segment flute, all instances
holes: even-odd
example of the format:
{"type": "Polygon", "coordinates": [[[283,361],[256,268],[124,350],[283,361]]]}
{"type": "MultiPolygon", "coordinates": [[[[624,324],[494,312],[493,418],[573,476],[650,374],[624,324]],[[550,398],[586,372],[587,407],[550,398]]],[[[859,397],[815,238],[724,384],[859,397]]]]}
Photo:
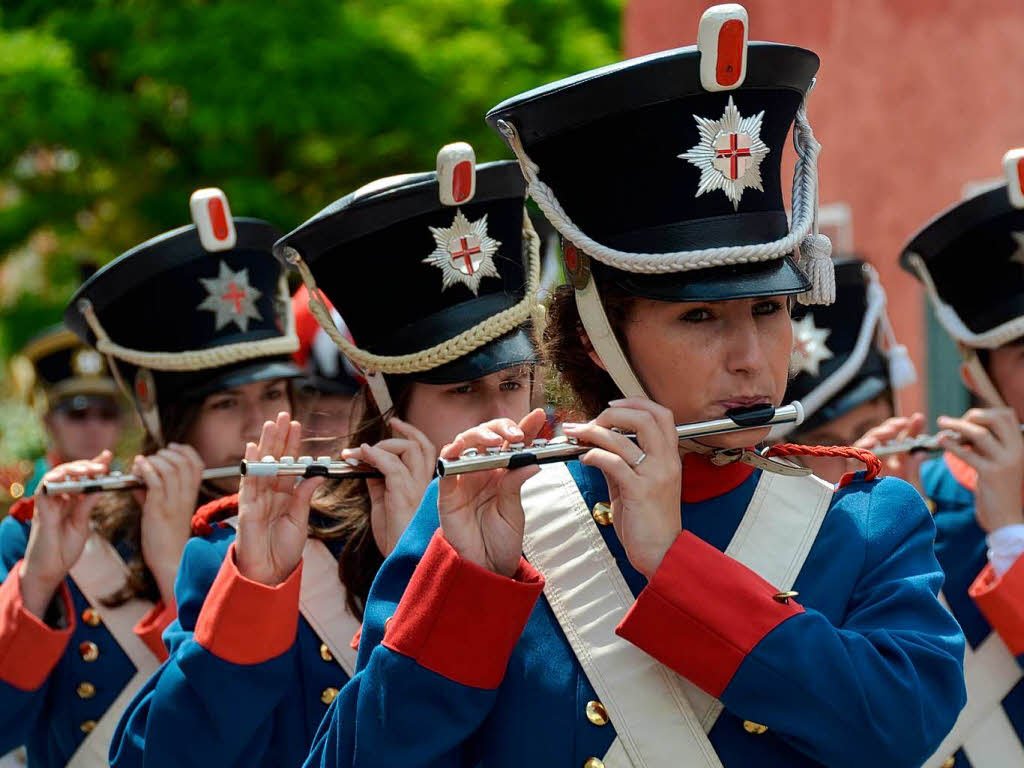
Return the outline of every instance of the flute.
{"type": "MultiPolygon", "coordinates": [[[[241,461],[239,465],[206,469],[201,474],[203,481],[250,475],[264,477],[269,476],[358,478],[381,477],[380,471],[357,460],[335,461],[329,456],[318,457],[304,456],[297,459],[293,457],[283,457],[279,460],[269,456],[258,462],[241,461]]],[[[63,493],[75,494],[127,490],[145,487],[145,481],[138,476],[114,471],[107,475],[76,480],[41,483],[41,493],[48,495],[63,493]]]]}
{"type": "MultiPolygon", "coordinates": [[[[437,474],[442,477],[472,472],[504,468],[513,469],[525,466],[569,461],[587,452],[592,446],[582,444],[576,439],[562,436],[551,440],[537,439],[528,446],[522,443],[512,443],[506,451],[496,447],[487,448],[482,452],[473,448],[468,449],[455,459],[438,459],[437,474]]],[[[724,418],[675,426],[678,440],[693,439],[759,428],[784,423],[800,424],[804,417],[803,408],[797,400],[788,405],[778,408],[768,405],[731,409],[724,418]]],[[[625,434],[630,440],[636,441],[635,434],[625,434]]]]}
{"type": "MultiPolygon", "coordinates": [[[[48,482],[43,482],[40,487],[43,494],[48,495],[67,493],[72,494],[127,490],[145,487],[145,483],[143,479],[133,474],[126,474],[118,471],[114,471],[106,475],[75,480],[48,482]]],[[[222,467],[204,469],[201,476],[203,481],[232,477],[236,477],[240,474],[238,466],[222,467]]]]}
{"type": "MultiPolygon", "coordinates": [[[[902,453],[909,453],[921,451],[938,451],[943,449],[940,443],[941,437],[949,437],[958,442],[965,442],[960,434],[952,430],[944,430],[932,435],[920,435],[902,440],[897,440],[882,444],[870,451],[877,456],[882,457],[902,453]]],[[[1024,424],[1020,428],[1024,433],[1024,424]]]]}

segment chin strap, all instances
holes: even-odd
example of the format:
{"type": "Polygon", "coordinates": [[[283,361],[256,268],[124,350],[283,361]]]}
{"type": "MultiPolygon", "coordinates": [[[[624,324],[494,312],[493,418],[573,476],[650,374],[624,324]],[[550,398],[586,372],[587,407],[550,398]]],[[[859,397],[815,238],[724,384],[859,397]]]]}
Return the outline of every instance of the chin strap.
{"type": "Polygon", "coordinates": [[[976,389],[978,397],[989,407],[1005,407],[1005,403],[981,362],[976,349],[967,346],[959,342],[958,347],[965,365],[970,374],[976,389]]]}

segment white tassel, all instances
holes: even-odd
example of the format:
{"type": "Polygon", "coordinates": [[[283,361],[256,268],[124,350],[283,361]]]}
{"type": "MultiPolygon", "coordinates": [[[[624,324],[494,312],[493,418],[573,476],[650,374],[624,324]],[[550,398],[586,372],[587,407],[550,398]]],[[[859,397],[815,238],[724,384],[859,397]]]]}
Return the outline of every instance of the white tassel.
{"type": "Polygon", "coordinates": [[[834,267],[831,257],[832,246],[828,237],[821,234],[810,234],[801,242],[799,266],[811,282],[810,290],[798,296],[799,303],[807,305],[831,305],[835,299],[835,282],[834,267]]]}
{"type": "Polygon", "coordinates": [[[906,347],[899,343],[890,347],[887,352],[890,382],[892,388],[896,390],[912,385],[917,379],[915,367],[906,347]]]}

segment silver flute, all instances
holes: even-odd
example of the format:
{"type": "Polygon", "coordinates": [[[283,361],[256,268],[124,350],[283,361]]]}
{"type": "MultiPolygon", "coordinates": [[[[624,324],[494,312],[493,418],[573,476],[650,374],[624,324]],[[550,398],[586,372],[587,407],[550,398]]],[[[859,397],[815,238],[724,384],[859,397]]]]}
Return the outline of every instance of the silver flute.
{"type": "MultiPolygon", "coordinates": [[[[932,452],[942,450],[940,440],[944,437],[949,437],[958,442],[965,442],[960,434],[952,430],[943,430],[933,435],[927,434],[901,440],[897,440],[882,444],[870,451],[877,456],[882,457],[897,454],[924,451],[932,452]]],[[[1024,424],[1020,428],[1024,433],[1024,424]]]]}
{"type": "MultiPolygon", "coordinates": [[[[356,478],[381,477],[380,471],[357,460],[337,461],[328,456],[316,457],[304,456],[299,458],[283,457],[279,460],[272,457],[266,457],[260,461],[253,462],[242,460],[239,465],[206,469],[201,474],[203,481],[242,476],[253,476],[266,477],[271,476],[356,478]]],[[[145,487],[145,481],[139,476],[116,472],[92,478],[41,483],[41,492],[46,495],[67,493],[76,494],[128,490],[145,487]]]]}
{"type": "MultiPolygon", "coordinates": [[[[570,461],[587,452],[592,446],[581,443],[576,439],[563,436],[549,440],[536,439],[528,446],[522,443],[510,444],[506,450],[496,447],[487,448],[482,451],[472,448],[466,450],[456,459],[438,459],[437,474],[442,477],[472,472],[505,468],[512,469],[525,466],[570,461]]],[[[804,417],[803,408],[797,400],[788,405],[777,408],[768,405],[731,409],[724,418],[675,426],[678,440],[693,439],[787,423],[800,424],[804,417]]],[[[636,441],[636,435],[626,434],[629,439],[636,441]]]]}
{"type": "MultiPolygon", "coordinates": [[[[90,478],[42,483],[40,489],[43,495],[94,493],[98,492],[128,490],[145,487],[145,482],[142,478],[135,475],[115,471],[108,474],[90,478]]],[[[229,466],[204,469],[201,476],[204,481],[240,476],[239,466],[229,466]]]]}
{"type": "Polygon", "coordinates": [[[279,459],[271,456],[267,456],[258,461],[242,460],[236,471],[243,476],[260,477],[285,477],[306,478],[319,477],[355,479],[360,478],[378,478],[383,476],[379,470],[356,459],[336,460],[329,456],[314,457],[306,456],[298,457],[284,456],[279,459]]]}

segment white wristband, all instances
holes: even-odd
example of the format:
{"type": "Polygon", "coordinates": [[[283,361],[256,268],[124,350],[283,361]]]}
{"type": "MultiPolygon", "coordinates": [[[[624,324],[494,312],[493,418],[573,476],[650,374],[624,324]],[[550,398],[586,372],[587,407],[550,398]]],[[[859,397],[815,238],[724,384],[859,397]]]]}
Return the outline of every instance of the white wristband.
{"type": "Polygon", "coordinates": [[[1016,524],[1003,527],[989,533],[986,539],[988,546],[988,558],[997,578],[1001,578],[1012,566],[1024,551],[1024,524],[1016,524]]]}

